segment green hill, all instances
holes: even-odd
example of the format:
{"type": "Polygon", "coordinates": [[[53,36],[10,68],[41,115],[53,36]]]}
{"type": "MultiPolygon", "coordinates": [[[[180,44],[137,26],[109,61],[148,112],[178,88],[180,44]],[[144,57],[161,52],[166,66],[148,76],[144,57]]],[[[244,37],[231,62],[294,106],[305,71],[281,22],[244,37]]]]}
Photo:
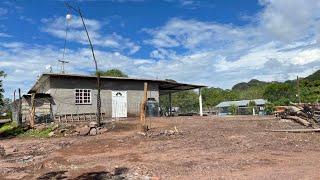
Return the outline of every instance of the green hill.
{"type": "MultiPolygon", "coordinates": [[[[235,85],[231,89],[224,89],[212,87],[202,89],[203,105],[206,107],[212,107],[223,101],[235,100],[252,99],[256,99],[260,98],[267,99],[271,103],[275,105],[286,105],[292,102],[299,102],[299,98],[297,96],[297,83],[296,79],[292,80],[288,80],[284,82],[270,82],[260,81],[256,79],[253,79],[248,82],[242,82],[235,85]]],[[[320,102],[320,69],[314,73],[304,78],[299,78],[300,96],[301,102],[310,103],[320,102]]],[[[186,91],[182,92],[174,93],[173,98],[173,106],[178,106],[182,109],[192,110],[197,111],[198,105],[198,94],[194,91],[186,91]]],[[[165,95],[159,98],[163,106],[168,106],[168,99],[165,95]]]]}

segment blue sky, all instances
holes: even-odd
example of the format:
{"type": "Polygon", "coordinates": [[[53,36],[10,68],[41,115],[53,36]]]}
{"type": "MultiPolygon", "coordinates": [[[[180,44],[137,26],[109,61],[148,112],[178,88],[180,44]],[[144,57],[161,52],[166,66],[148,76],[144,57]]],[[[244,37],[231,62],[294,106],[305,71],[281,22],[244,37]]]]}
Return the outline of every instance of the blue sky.
{"type": "MultiPolygon", "coordinates": [[[[106,0],[104,1],[70,1],[71,5],[78,6],[82,9],[95,48],[100,70],[119,68],[132,77],[154,78],[163,79],[167,78],[185,82],[224,88],[230,88],[236,83],[249,80],[253,78],[268,81],[282,81],[300,76],[307,76],[320,68],[319,34],[320,30],[320,0],[311,0],[306,3],[302,0],[247,0],[243,1],[223,0],[106,0]]],[[[44,72],[48,72],[48,67],[52,66],[54,72],[60,72],[58,61],[62,56],[66,25],[65,15],[69,12],[64,5],[64,1],[0,1],[0,69],[6,72],[8,76],[4,79],[5,95],[11,97],[14,89],[21,87],[25,93],[34,83],[38,75],[44,72]]],[[[71,12],[72,18],[68,25],[67,49],[65,59],[71,62],[65,66],[68,73],[91,74],[94,70],[90,50],[78,15],[71,12]]]]}

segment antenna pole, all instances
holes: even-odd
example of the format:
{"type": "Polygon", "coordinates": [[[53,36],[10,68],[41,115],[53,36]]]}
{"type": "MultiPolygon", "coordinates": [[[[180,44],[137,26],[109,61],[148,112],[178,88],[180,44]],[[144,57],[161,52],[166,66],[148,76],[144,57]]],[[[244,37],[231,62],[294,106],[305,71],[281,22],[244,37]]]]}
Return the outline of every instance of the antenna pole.
{"type": "Polygon", "coordinates": [[[83,27],[86,33],[87,37],[90,47],[92,54],[93,59],[95,67],[97,79],[97,115],[96,113],[97,118],[97,122],[100,127],[101,124],[101,100],[100,93],[101,95],[100,78],[100,74],[98,70],[97,60],[96,59],[92,42],[90,38],[89,33],[86,26],[83,15],[80,8],[75,8],[69,4],[67,3],[65,3],[66,7],[70,10],[72,10],[77,13],[78,13],[81,19],[83,27]]]}
{"type": "Polygon", "coordinates": [[[61,63],[61,73],[64,74],[65,72],[65,70],[64,65],[70,62],[62,60],[57,60],[61,63]]]}

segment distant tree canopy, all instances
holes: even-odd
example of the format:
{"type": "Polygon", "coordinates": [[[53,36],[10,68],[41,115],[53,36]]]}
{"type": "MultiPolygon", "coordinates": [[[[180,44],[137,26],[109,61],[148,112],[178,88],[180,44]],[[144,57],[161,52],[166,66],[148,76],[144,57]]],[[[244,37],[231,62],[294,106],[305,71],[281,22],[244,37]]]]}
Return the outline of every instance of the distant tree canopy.
{"type": "Polygon", "coordinates": [[[101,75],[99,76],[104,76],[119,77],[127,77],[129,76],[121,71],[122,70],[117,69],[113,68],[115,69],[111,69],[106,71],[99,71],[97,72],[101,75]]]}
{"type": "MultiPolygon", "coordinates": [[[[268,100],[266,110],[269,114],[273,110],[275,105],[287,105],[291,102],[298,102],[297,93],[297,80],[290,80],[283,82],[265,82],[254,79],[246,83],[245,82],[234,85],[231,90],[211,87],[209,88],[202,88],[203,106],[206,107],[212,107],[218,104],[223,101],[240,100],[247,99],[249,100],[262,98],[268,100]]],[[[299,79],[300,97],[302,102],[309,103],[314,103],[320,101],[320,70],[305,78],[299,79]]],[[[198,95],[196,91],[188,91],[182,92],[173,93],[172,98],[172,105],[177,106],[188,109],[198,110],[198,95]]],[[[164,102],[168,102],[168,98],[165,96],[160,99],[164,102]]],[[[254,106],[254,102],[250,102],[249,106],[254,106]]]]}
{"type": "Polygon", "coordinates": [[[4,104],[4,97],[3,92],[4,94],[3,82],[3,78],[7,75],[3,72],[5,71],[0,71],[0,106],[3,106],[4,104]]]}

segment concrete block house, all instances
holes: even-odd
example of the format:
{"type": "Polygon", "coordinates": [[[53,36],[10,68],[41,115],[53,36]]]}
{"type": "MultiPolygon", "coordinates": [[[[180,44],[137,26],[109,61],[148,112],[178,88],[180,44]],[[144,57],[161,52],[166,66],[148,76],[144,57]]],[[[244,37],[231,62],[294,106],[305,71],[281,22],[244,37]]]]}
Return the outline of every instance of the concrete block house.
{"type": "MultiPolygon", "coordinates": [[[[26,122],[29,118],[31,103],[30,98],[32,94],[34,95],[36,120],[39,121],[60,121],[64,122],[75,121],[85,121],[94,120],[96,111],[97,81],[96,76],[69,74],[61,74],[47,73],[41,75],[33,86],[28,92],[28,94],[23,96],[22,103],[22,107],[23,121],[26,122]]],[[[106,77],[102,76],[100,81],[101,83],[101,112],[102,118],[111,118],[134,117],[138,116],[140,112],[140,104],[144,95],[144,83],[147,82],[148,84],[147,98],[159,102],[159,97],[162,95],[167,95],[171,96],[171,93],[205,87],[205,86],[180,83],[171,81],[146,79],[114,77],[106,77]]],[[[201,97],[201,93],[200,92],[199,101],[201,97]]]]}

